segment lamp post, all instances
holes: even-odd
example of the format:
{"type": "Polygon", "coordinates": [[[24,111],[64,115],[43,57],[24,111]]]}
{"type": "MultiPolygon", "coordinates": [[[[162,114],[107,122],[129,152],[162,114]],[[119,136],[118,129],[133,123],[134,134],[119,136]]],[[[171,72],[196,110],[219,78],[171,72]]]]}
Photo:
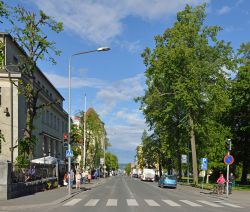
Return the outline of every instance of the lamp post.
{"type": "MultiPolygon", "coordinates": [[[[84,54],[95,52],[109,51],[111,49],[108,47],[100,47],[100,48],[93,50],[82,52],[77,53],[73,54],[69,57],[68,75],[68,151],[71,151],[70,137],[71,127],[71,92],[71,63],[72,57],[79,55],[84,54]]],[[[68,183],[68,194],[71,195],[71,175],[71,158],[69,155],[68,160],[68,173],[69,178],[68,183]]]]}

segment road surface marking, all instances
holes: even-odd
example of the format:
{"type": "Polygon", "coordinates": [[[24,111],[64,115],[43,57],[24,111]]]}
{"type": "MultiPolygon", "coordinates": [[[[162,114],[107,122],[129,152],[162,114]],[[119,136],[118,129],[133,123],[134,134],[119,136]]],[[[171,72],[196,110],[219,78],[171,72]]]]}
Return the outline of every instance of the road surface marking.
{"type": "Polygon", "coordinates": [[[226,206],[229,206],[235,208],[243,208],[240,206],[229,203],[225,202],[222,202],[220,203],[226,206]]]}
{"type": "Polygon", "coordinates": [[[224,206],[220,205],[210,202],[203,200],[197,200],[197,201],[210,206],[215,207],[222,207],[224,206]]]}
{"type": "Polygon", "coordinates": [[[182,205],[180,205],[175,202],[171,200],[161,200],[164,202],[169,205],[173,207],[180,206],[182,205]]]}
{"type": "Polygon", "coordinates": [[[145,199],[145,202],[150,206],[160,206],[158,203],[153,200],[147,199],[145,199]]]}
{"type": "Polygon", "coordinates": [[[136,200],[134,199],[127,199],[127,202],[128,206],[138,206],[138,204],[136,200]]]}
{"type": "Polygon", "coordinates": [[[108,201],[106,205],[107,206],[117,206],[117,199],[108,199],[108,201]]]}
{"type": "Polygon", "coordinates": [[[72,206],[76,204],[82,200],[83,199],[74,199],[70,201],[63,205],[64,206],[72,206]]]}
{"type": "Polygon", "coordinates": [[[202,206],[198,204],[187,200],[180,200],[180,201],[193,207],[200,207],[202,206]]]}
{"type": "Polygon", "coordinates": [[[86,206],[96,206],[96,205],[99,201],[99,199],[92,199],[88,201],[85,205],[86,206]]]}

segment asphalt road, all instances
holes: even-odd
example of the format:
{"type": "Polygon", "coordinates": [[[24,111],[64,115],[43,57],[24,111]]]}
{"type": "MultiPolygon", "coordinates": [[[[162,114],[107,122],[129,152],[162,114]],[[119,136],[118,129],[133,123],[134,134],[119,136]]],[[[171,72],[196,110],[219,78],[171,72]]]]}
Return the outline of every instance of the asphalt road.
{"type": "Polygon", "coordinates": [[[36,209],[35,211],[47,212],[51,211],[56,212],[64,212],[68,211],[75,212],[81,211],[88,212],[150,212],[167,212],[165,211],[174,212],[193,212],[197,211],[218,212],[222,212],[249,211],[249,208],[239,204],[233,204],[227,201],[222,201],[208,197],[204,195],[200,195],[191,191],[178,188],[174,189],[158,188],[157,183],[147,182],[141,182],[140,180],[123,176],[117,176],[110,179],[104,184],[91,190],[83,192],[69,200],[58,205],[45,208],[36,209]]]}

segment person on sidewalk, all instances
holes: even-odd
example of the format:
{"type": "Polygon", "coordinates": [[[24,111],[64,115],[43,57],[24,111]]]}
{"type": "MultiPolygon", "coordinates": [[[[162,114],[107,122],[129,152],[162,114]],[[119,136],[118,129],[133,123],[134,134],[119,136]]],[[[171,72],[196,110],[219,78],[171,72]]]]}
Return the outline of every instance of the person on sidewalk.
{"type": "Polygon", "coordinates": [[[235,177],[232,172],[231,174],[230,172],[229,181],[229,194],[232,194],[232,187],[235,181],[235,177]]]}
{"type": "MultiPolygon", "coordinates": [[[[71,189],[73,187],[74,177],[75,175],[72,169],[71,170],[68,174],[68,178],[70,179],[70,183],[71,189]]],[[[69,182],[68,181],[68,183],[69,183],[69,182]]]]}
{"type": "Polygon", "coordinates": [[[221,173],[219,178],[217,179],[218,187],[218,194],[222,194],[223,193],[226,180],[225,179],[223,173],[221,173]]]}
{"type": "Polygon", "coordinates": [[[76,184],[76,189],[79,190],[80,190],[81,179],[81,175],[79,171],[77,171],[75,176],[76,184]]]}
{"type": "Polygon", "coordinates": [[[91,174],[89,170],[88,174],[87,179],[88,177],[88,182],[90,185],[91,179],[91,174]]]}
{"type": "Polygon", "coordinates": [[[63,185],[66,186],[68,185],[68,173],[66,171],[64,174],[63,181],[63,185]]]}

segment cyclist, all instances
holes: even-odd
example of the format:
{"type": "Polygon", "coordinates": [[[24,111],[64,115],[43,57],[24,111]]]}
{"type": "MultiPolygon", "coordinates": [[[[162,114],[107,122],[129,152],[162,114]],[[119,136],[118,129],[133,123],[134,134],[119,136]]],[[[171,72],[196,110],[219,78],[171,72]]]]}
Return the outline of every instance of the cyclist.
{"type": "Polygon", "coordinates": [[[217,179],[218,187],[218,194],[222,194],[222,193],[224,190],[224,186],[226,181],[224,177],[223,173],[221,173],[219,178],[217,179]]]}

